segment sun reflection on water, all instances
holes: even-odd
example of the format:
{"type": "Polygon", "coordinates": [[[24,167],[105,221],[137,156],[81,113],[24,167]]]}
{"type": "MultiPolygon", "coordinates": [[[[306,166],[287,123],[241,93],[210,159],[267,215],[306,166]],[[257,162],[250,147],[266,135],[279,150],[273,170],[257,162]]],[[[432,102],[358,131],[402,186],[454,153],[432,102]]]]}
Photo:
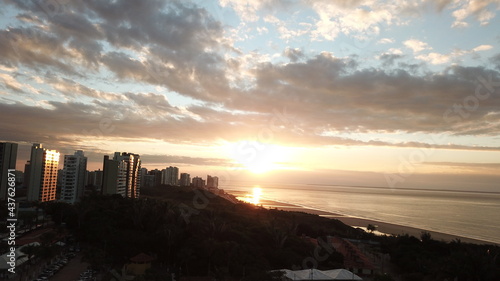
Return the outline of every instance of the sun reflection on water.
{"type": "Polygon", "coordinates": [[[245,202],[257,205],[260,204],[260,198],[262,194],[262,190],[259,186],[255,186],[254,188],[253,186],[252,192],[251,194],[247,194],[243,197],[239,198],[241,200],[245,202]]]}

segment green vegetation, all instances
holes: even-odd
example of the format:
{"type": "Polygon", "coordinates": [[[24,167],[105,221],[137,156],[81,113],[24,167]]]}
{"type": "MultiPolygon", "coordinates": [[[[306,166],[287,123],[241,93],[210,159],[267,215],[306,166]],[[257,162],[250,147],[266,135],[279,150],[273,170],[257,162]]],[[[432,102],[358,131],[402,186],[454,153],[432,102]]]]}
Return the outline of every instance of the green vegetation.
{"type": "MultiPolygon", "coordinates": [[[[169,280],[172,273],[178,276],[212,276],[220,280],[281,280],[267,271],[280,268],[297,269],[305,268],[307,257],[321,256],[326,258],[314,261],[319,269],[330,269],[343,266],[343,257],[332,249],[317,248],[302,236],[324,239],[328,235],[337,235],[343,237],[380,241],[380,252],[389,254],[392,262],[397,268],[396,273],[404,280],[487,280],[500,280],[500,260],[496,258],[500,252],[499,247],[467,244],[458,241],[447,243],[435,241],[425,232],[420,239],[407,236],[381,237],[347,226],[339,221],[305,213],[271,210],[243,203],[233,203],[202,190],[183,188],[143,189],[143,198],[136,200],[126,199],[119,196],[109,196],[91,195],[74,206],[61,203],[52,203],[45,206],[46,212],[51,215],[56,224],[65,224],[82,246],[85,260],[105,272],[114,270],[121,273],[121,267],[132,257],[142,252],[155,257],[152,270],[135,280],[169,280]]],[[[377,280],[393,280],[389,275],[376,275],[377,280]]]]}
{"type": "Polygon", "coordinates": [[[384,251],[390,254],[392,262],[398,267],[402,277],[405,281],[422,280],[448,280],[467,281],[480,280],[484,281],[491,280],[500,280],[500,260],[498,257],[500,253],[500,247],[489,245],[479,245],[463,243],[458,240],[449,243],[437,241],[432,239],[429,233],[422,233],[421,240],[407,235],[395,237],[388,237],[384,239],[384,251]]]}

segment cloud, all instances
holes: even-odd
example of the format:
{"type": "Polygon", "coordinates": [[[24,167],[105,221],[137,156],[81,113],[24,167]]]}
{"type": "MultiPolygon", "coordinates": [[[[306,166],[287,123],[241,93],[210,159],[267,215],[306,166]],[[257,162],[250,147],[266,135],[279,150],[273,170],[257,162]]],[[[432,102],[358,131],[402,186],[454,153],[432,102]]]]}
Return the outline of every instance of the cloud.
{"type": "Polygon", "coordinates": [[[231,161],[229,159],[219,158],[194,157],[174,155],[141,154],[140,156],[142,161],[146,162],[150,165],[156,165],[160,164],[171,165],[180,164],[208,166],[222,166],[226,167],[232,165],[231,161]]]}
{"type": "Polygon", "coordinates": [[[394,43],[395,41],[394,39],[390,38],[382,38],[378,40],[377,43],[380,44],[387,44],[394,43]]]}
{"type": "Polygon", "coordinates": [[[451,27],[466,27],[469,25],[466,21],[467,18],[472,17],[478,21],[481,25],[485,25],[489,24],[490,20],[494,18],[496,14],[492,11],[500,9],[500,3],[495,0],[472,0],[470,1],[462,1],[456,2],[454,7],[451,8],[455,10],[451,13],[455,19],[451,27]]]}
{"type": "Polygon", "coordinates": [[[219,0],[221,7],[230,7],[240,16],[241,20],[248,22],[254,22],[260,19],[259,12],[266,12],[270,13],[277,10],[282,9],[280,10],[286,9],[300,1],[288,0],[281,1],[267,0],[219,0]]]}
{"type": "MultiPolygon", "coordinates": [[[[0,32],[0,59],[4,69],[32,68],[41,89],[28,88],[23,83],[27,78],[16,77],[13,70],[1,76],[1,85],[11,101],[0,105],[0,118],[16,122],[2,124],[0,130],[3,139],[49,141],[55,144],[79,143],[98,148],[100,143],[116,139],[129,141],[150,140],[196,145],[267,137],[268,141],[294,146],[360,145],[405,147],[420,146],[418,142],[394,143],[373,139],[367,140],[345,137],[345,133],[443,133],[448,135],[451,145],[439,143],[443,149],[497,150],[494,142],[489,148],[452,144],[456,135],[480,135],[489,137],[500,134],[500,124],[494,119],[499,115],[500,102],[491,92],[486,99],[478,100],[478,106],[461,114],[454,111],[455,105],[468,106],[469,97],[474,97],[479,77],[498,79],[500,72],[481,67],[451,66],[435,72],[404,62],[405,57],[399,49],[391,49],[378,57],[383,68],[366,65],[356,56],[340,58],[329,52],[305,54],[302,48],[291,47],[273,50],[281,57],[277,60],[259,50],[244,52],[231,45],[225,37],[223,26],[203,9],[195,5],[160,1],[68,2],[65,7],[68,12],[50,16],[39,13],[35,16],[26,16],[34,7],[29,2],[12,2],[21,9],[22,27],[11,27],[0,32]],[[181,94],[183,106],[175,106],[165,95],[150,90],[156,86],[164,92],[181,94]],[[35,99],[11,99],[18,92],[35,95],[37,90],[43,92],[35,99]],[[103,133],[99,125],[103,120],[112,122],[113,131],[103,133]],[[116,90],[118,86],[134,84],[134,89],[116,90]],[[106,86],[95,85],[105,79],[106,86]]],[[[374,35],[378,32],[374,27],[398,23],[398,19],[387,13],[393,4],[373,5],[360,1],[342,1],[334,3],[314,0],[311,4],[320,17],[311,30],[318,39],[335,39],[338,33],[374,35]]],[[[403,42],[423,61],[434,64],[448,63],[470,53],[491,50],[491,45],[481,45],[469,50],[456,50],[448,54],[433,53],[427,44],[415,38],[403,42]]],[[[274,9],[275,1],[262,1],[253,3],[255,10],[274,9]]],[[[225,1],[224,5],[234,5],[236,11],[246,2],[225,1]]],[[[392,39],[383,38],[377,42],[390,43],[392,39]]],[[[270,21],[276,18],[269,16],[264,19],[270,21]]]]}
{"type": "MultiPolygon", "coordinates": [[[[77,77],[90,74],[98,75],[109,70],[122,80],[132,79],[136,82],[159,85],[182,94],[209,101],[215,101],[222,98],[229,88],[220,86],[226,84],[225,72],[226,62],[218,52],[228,47],[224,39],[222,26],[205,10],[190,4],[183,5],[179,2],[150,1],[142,3],[131,1],[118,1],[111,3],[87,2],[67,2],[60,13],[51,14],[37,13],[36,19],[44,24],[33,24],[29,27],[10,28],[0,31],[0,61],[5,65],[24,65],[36,69],[41,73],[50,70],[77,77]]],[[[34,4],[14,1],[9,3],[17,6],[22,11],[21,15],[23,19],[28,12],[40,11],[40,7],[34,4]]]]}
{"type": "Polygon", "coordinates": [[[489,59],[495,66],[496,69],[500,71],[500,53],[499,53],[495,55],[489,59]]]}
{"type": "Polygon", "coordinates": [[[465,55],[489,50],[494,47],[490,45],[481,45],[469,50],[455,49],[449,54],[444,54],[433,52],[416,56],[416,58],[430,63],[435,65],[448,63],[453,60],[458,60],[465,55]]]}
{"type": "Polygon", "coordinates": [[[284,52],[284,56],[288,57],[292,62],[296,62],[297,61],[301,58],[304,57],[304,53],[300,49],[296,48],[294,49],[290,48],[286,48],[284,52]]]}
{"type": "Polygon", "coordinates": [[[472,51],[476,52],[480,51],[484,51],[492,49],[494,47],[491,45],[482,45],[478,46],[472,49],[472,51]]]}
{"type": "Polygon", "coordinates": [[[432,52],[431,53],[418,55],[416,58],[436,65],[437,64],[444,64],[449,62],[452,57],[452,55],[443,54],[432,52]]]}
{"type": "Polygon", "coordinates": [[[403,55],[399,54],[398,54],[385,53],[378,57],[382,61],[382,65],[385,67],[393,66],[395,61],[404,57],[403,55]]]}
{"type": "Polygon", "coordinates": [[[23,91],[24,86],[20,83],[14,78],[10,75],[5,75],[7,74],[0,73],[0,79],[3,81],[4,87],[18,93],[24,93],[24,89],[23,91]]]}
{"type": "Polygon", "coordinates": [[[432,49],[427,43],[420,41],[416,39],[410,39],[403,42],[406,47],[412,49],[414,53],[420,52],[424,50],[432,49]]]}

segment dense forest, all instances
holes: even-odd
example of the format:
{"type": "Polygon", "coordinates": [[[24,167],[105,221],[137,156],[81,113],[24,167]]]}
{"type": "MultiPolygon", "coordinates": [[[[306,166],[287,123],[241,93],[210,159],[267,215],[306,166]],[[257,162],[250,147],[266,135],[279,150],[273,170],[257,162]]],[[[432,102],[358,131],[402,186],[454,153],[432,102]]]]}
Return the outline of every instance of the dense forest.
{"type": "Polygon", "coordinates": [[[302,269],[308,264],[304,262],[308,257],[313,257],[315,251],[325,251],[320,255],[328,258],[315,261],[314,265],[321,269],[342,268],[343,256],[335,251],[319,249],[304,237],[322,238],[328,235],[377,241],[379,254],[388,254],[395,271],[394,276],[376,276],[374,280],[449,280],[465,281],[474,280],[500,280],[499,246],[469,244],[456,241],[449,243],[435,241],[425,232],[418,238],[408,236],[380,237],[346,225],[337,220],[304,213],[268,209],[241,202],[231,202],[205,190],[185,188],[155,188],[143,191],[143,198],[135,200],[114,196],[90,195],[74,206],[55,201],[42,206],[56,224],[65,227],[81,245],[85,260],[104,273],[120,269],[132,257],[142,252],[155,257],[152,269],[135,280],[171,280],[172,272],[177,276],[212,276],[220,280],[281,280],[279,276],[268,271],[276,269],[302,269]]]}

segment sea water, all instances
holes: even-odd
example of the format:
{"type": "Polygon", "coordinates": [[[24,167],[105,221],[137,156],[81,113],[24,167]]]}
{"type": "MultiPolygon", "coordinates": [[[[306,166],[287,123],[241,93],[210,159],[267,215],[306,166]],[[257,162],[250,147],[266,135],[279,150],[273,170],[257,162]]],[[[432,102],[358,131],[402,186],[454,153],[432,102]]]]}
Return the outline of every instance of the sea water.
{"type": "Polygon", "coordinates": [[[303,207],[345,215],[407,226],[481,240],[500,244],[500,193],[491,193],[411,189],[393,188],[336,186],[317,185],[281,184],[266,184],[254,185],[246,183],[233,183],[229,187],[224,187],[228,193],[235,192],[252,199],[256,203],[268,199],[298,205],[303,207]]]}

